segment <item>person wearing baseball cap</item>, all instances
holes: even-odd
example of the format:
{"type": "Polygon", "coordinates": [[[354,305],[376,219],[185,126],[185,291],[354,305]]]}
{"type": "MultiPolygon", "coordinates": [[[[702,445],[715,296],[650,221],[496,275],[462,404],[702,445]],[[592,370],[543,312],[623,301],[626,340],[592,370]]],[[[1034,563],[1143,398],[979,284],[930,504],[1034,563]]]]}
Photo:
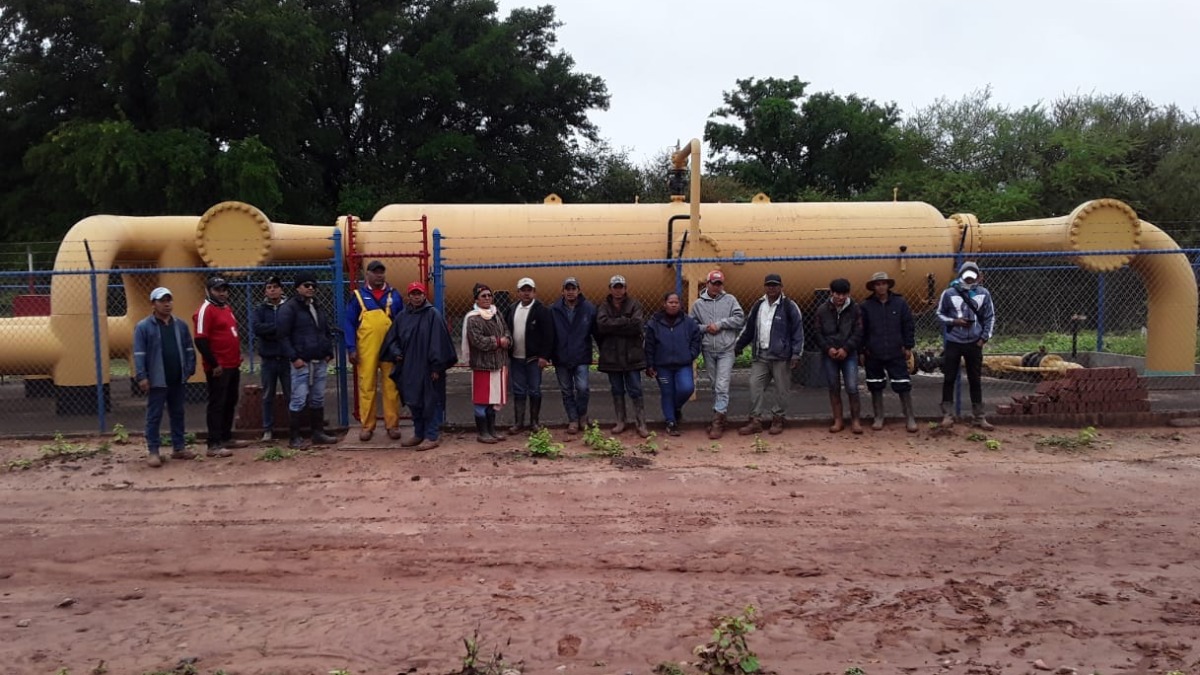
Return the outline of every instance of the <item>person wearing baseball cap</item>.
{"type": "Polygon", "coordinates": [[[966,261],[959,268],[958,275],[941,295],[936,313],[944,328],[945,346],[942,368],[944,374],[941,409],[943,414],[941,426],[948,429],[954,425],[953,395],[958,382],[960,363],[965,361],[972,411],[972,424],[986,431],[995,428],[986,418],[982,396],[982,366],[984,345],[992,338],[995,321],[995,309],[990,292],[980,284],[981,272],[976,262],[966,261]]]}
{"type": "Polygon", "coordinates": [[[269,276],[264,285],[264,301],[255,307],[251,316],[257,350],[261,361],[260,380],[262,391],[262,417],[263,425],[262,442],[271,442],[274,437],[274,414],[277,388],[281,392],[285,401],[289,401],[291,396],[291,368],[284,354],[277,333],[278,310],[285,303],[282,281],[278,276],[269,276]]]}
{"type": "Polygon", "coordinates": [[[241,346],[236,316],[229,304],[230,285],[223,277],[215,276],[206,280],[206,298],[193,316],[194,333],[196,350],[201,354],[207,386],[206,424],[207,428],[207,457],[230,457],[233,449],[245,447],[246,442],[233,439],[232,431],[240,389],[241,346]]]}
{"type": "Polygon", "coordinates": [[[581,428],[587,426],[587,416],[590,397],[589,372],[593,354],[593,338],[597,307],[585,298],[576,277],[570,276],[564,280],[560,296],[550,308],[554,323],[554,344],[552,360],[564,407],[568,420],[567,433],[572,435],[580,432],[581,428]]]}
{"type": "Polygon", "coordinates": [[[322,445],[334,444],[338,439],[325,433],[324,400],[329,361],[333,358],[333,339],[329,316],[315,303],[316,279],[311,273],[302,272],[294,279],[294,295],[280,308],[277,320],[277,331],[284,355],[290,364],[291,392],[289,403],[289,447],[300,450],[308,445],[301,435],[301,428],[305,422],[310,426],[312,443],[322,445]]]}
{"type": "Polygon", "coordinates": [[[690,314],[700,325],[704,332],[703,343],[703,355],[713,391],[713,414],[708,429],[708,438],[715,440],[722,437],[727,423],[730,384],[735,354],[734,348],[745,323],[744,311],[734,295],[724,292],[725,274],[720,270],[713,270],[706,276],[706,287],[691,308],[690,314]]]}
{"type": "Polygon", "coordinates": [[[764,295],[752,305],[747,317],[744,329],[739,336],[733,350],[735,355],[741,353],[747,346],[751,346],[751,374],[750,378],[751,414],[747,424],[737,430],[740,435],[752,435],[764,432],[763,421],[767,412],[767,386],[772,386],[775,402],[770,408],[771,422],[766,431],[771,434],[783,433],[790,380],[790,371],[798,367],[804,346],[803,316],[795,302],[784,296],[781,276],[771,272],[764,278],[764,295]]]}
{"type": "Polygon", "coordinates": [[[185,432],[185,394],[187,381],[195,371],[196,357],[191,334],[186,323],[173,316],[173,295],[167,287],[157,287],[151,291],[152,313],[135,326],[133,338],[133,353],[134,379],[147,400],[145,435],[148,453],[147,465],[157,468],[162,466],[160,429],[164,406],[168,411],[173,459],[195,459],[195,454],[186,449],[185,432]]]}
{"type": "Polygon", "coordinates": [[[357,385],[357,411],[361,426],[359,440],[365,442],[372,439],[377,422],[378,409],[377,390],[382,389],[382,407],[386,432],[391,440],[401,440],[400,422],[401,398],[390,375],[392,364],[380,358],[382,343],[396,316],[403,310],[404,302],[398,291],[386,282],[386,266],[380,260],[372,260],[367,264],[364,282],[354,290],[345,312],[343,334],[349,361],[354,365],[357,385]]]}
{"type": "Polygon", "coordinates": [[[619,274],[611,277],[607,296],[597,309],[596,328],[596,339],[599,345],[598,369],[608,375],[614,404],[615,423],[610,432],[615,435],[624,432],[628,421],[626,402],[626,393],[633,404],[638,434],[646,438],[649,433],[645,423],[644,402],[641,381],[641,373],[646,367],[643,338],[644,318],[642,305],[637,299],[628,295],[625,277],[619,274]]]}
{"type": "Polygon", "coordinates": [[[440,312],[428,301],[426,284],[414,280],[406,288],[406,310],[397,315],[384,339],[382,359],[392,364],[390,377],[410,411],[413,424],[413,438],[402,440],[401,447],[411,447],[418,452],[438,448],[440,440],[440,423],[443,418],[446,404],[446,371],[457,362],[454,341],[440,312]]]}
{"type": "Polygon", "coordinates": [[[517,434],[531,429],[536,431],[540,425],[542,371],[551,363],[554,347],[554,320],[549,309],[536,296],[536,284],[532,278],[524,277],[517,282],[518,302],[509,306],[505,314],[505,319],[512,332],[512,344],[509,351],[511,368],[510,381],[514,404],[514,423],[509,430],[509,434],[517,434]],[[529,427],[525,423],[526,402],[529,408],[529,427]]]}

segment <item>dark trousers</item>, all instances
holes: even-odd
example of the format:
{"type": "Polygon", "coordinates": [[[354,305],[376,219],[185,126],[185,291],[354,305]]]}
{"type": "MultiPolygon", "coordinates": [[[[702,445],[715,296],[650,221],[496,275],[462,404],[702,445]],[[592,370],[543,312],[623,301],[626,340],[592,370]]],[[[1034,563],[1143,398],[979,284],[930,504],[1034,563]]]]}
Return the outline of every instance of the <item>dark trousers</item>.
{"type": "Polygon", "coordinates": [[[290,401],[291,395],[291,365],[284,357],[278,358],[263,358],[261,366],[260,375],[263,392],[263,404],[262,417],[264,430],[270,430],[274,428],[274,404],[278,385],[279,389],[283,394],[285,401],[290,401]]]}
{"type": "Polygon", "coordinates": [[[613,396],[618,397],[628,394],[631,399],[641,399],[643,395],[641,381],[641,371],[635,370],[631,371],[611,372],[607,373],[609,380],[613,396]]]}
{"type": "MultiPolygon", "coordinates": [[[[408,405],[412,418],[414,434],[417,438],[434,441],[440,440],[440,427],[444,419],[446,402],[446,373],[442,372],[438,380],[433,383],[434,393],[434,400],[431,404],[423,405],[414,405],[411,401],[408,405]]],[[[425,401],[417,401],[421,403],[425,401]]]]}
{"type": "Polygon", "coordinates": [[[911,391],[912,385],[907,362],[903,355],[888,359],[879,359],[868,356],[865,363],[866,381],[868,389],[872,392],[882,392],[890,379],[893,392],[900,393],[911,391]]]}
{"type": "Polygon", "coordinates": [[[210,370],[205,371],[208,388],[208,397],[206,413],[207,431],[207,444],[209,448],[217,447],[232,439],[232,431],[240,384],[240,370],[236,368],[225,368],[219,376],[214,376],[210,370]]]}
{"type": "Polygon", "coordinates": [[[180,451],[185,449],[185,416],[184,409],[186,385],[181,382],[162,387],[151,387],[147,394],[147,406],[145,436],[148,450],[151,454],[158,454],[161,444],[160,429],[164,406],[168,409],[171,444],[173,450],[180,451]]]}
{"type": "Polygon", "coordinates": [[[942,367],[944,375],[942,402],[954,402],[954,393],[959,374],[960,361],[965,359],[970,399],[973,404],[981,404],[983,400],[982,396],[981,377],[983,354],[982,346],[975,343],[960,343],[952,341],[946,341],[942,367]]]}
{"type": "Polygon", "coordinates": [[[540,399],[542,395],[541,389],[543,374],[542,369],[539,364],[539,360],[535,358],[531,360],[515,359],[511,361],[509,370],[512,393],[515,399],[534,398],[540,399]]]}

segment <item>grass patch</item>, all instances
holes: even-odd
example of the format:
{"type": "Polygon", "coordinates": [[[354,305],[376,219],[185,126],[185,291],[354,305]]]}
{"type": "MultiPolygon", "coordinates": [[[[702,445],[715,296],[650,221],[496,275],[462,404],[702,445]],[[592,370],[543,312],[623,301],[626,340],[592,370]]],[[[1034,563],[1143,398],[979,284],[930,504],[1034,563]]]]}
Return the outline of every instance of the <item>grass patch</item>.
{"type": "Polygon", "coordinates": [[[583,438],[585,446],[590,447],[596,455],[607,457],[622,457],[625,453],[625,449],[620,440],[612,437],[606,437],[604,433],[600,428],[597,421],[593,421],[591,425],[585,427],[583,438]]]}
{"type": "Polygon", "coordinates": [[[271,446],[259,453],[255,458],[256,461],[273,462],[278,462],[293,458],[298,454],[297,450],[275,446],[271,446]]]}
{"type": "Polygon", "coordinates": [[[1080,430],[1075,436],[1052,435],[1040,438],[1036,442],[1037,446],[1068,450],[1077,450],[1091,448],[1098,443],[1099,433],[1094,427],[1090,426],[1080,430]]]}

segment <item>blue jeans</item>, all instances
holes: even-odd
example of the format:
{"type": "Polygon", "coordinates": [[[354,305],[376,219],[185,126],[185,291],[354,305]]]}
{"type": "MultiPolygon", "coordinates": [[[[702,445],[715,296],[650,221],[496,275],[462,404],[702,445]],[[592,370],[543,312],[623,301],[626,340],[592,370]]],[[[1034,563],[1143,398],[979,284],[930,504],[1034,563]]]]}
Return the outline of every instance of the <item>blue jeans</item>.
{"type": "Polygon", "coordinates": [[[539,360],[535,358],[531,361],[513,359],[510,364],[510,383],[514,399],[535,398],[540,399],[542,395],[541,391],[542,381],[542,369],[539,364],[539,360]]]}
{"type": "Polygon", "coordinates": [[[723,414],[727,412],[729,401],[729,393],[731,377],[735,356],[733,350],[721,352],[704,352],[706,370],[712,383],[713,393],[713,411],[723,414]]]}
{"type": "Polygon", "coordinates": [[[186,384],[177,383],[162,387],[151,387],[147,395],[147,406],[145,436],[148,449],[151,454],[158,454],[161,443],[160,428],[163,411],[165,405],[169,413],[170,436],[173,450],[180,451],[185,449],[185,413],[184,409],[186,384]]]}
{"type": "Polygon", "coordinates": [[[641,383],[641,371],[625,371],[621,372],[610,372],[608,375],[613,397],[623,396],[627,394],[633,399],[641,399],[643,395],[641,383]]]}
{"type": "Polygon", "coordinates": [[[296,368],[289,364],[291,371],[291,395],[288,409],[292,412],[300,412],[306,408],[323,409],[326,378],[328,369],[325,360],[320,360],[305,363],[301,368],[296,368]]]}
{"type": "Polygon", "coordinates": [[[569,421],[586,421],[590,395],[589,386],[589,364],[570,367],[556,366],[555,371],[557,381],[562,395],[563,405],[569,421]]]}
{"type": "Polygon", "coordinates": [[[656,377],[660,390],[661,405],[665,421],[672,423],[677,423],[676,410],[681,410],[684,405],[693,394],[695,389],[693,369],[692,365],[677,367],[661,367],[656,369],[656,377]]]}
{"type": "Polygon", "coordinates": [[[433,441],[439,440],[440,432],[440,427],[444,417],[446,401],[446,375],[444,371],[434,385],[436,391],[434,404],[427,406],[408,404],[412,418],[414,434],[417,438],[433,441]]]}
{"type": "Polygon", "coordinates": [[[274,403],[278,386],[283,393],[285,399],[290,401],[291,393],[291,364],[284,358],[263,358],[260,373],[260,380],[263,391],[262,411],[263,429],[270,430],[274,428],[274,403]]]}
{"type": "Polygon", "coordinates": [[[842,381],[848,393],[856,393],[858,386],[858,361],[857,352],[849,351],[846,359],[842,361],[835,361],[826,354],[822,354],[822,368],[829,391],[840,391],[842,381]]]}

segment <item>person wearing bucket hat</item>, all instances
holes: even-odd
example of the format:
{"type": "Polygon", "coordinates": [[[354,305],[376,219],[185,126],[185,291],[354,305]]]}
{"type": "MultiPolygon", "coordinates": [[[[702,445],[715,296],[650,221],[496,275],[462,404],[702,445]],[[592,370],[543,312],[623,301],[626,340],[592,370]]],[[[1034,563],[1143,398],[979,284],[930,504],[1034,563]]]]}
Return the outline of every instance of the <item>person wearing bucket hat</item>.
{"type": "Polygon", "coordinates": [[[510,350],[511,385],[514,402],[514,423],[509,430],[509,434],[517,434],[531,429],[536,431],[540,425],[542,371],[550,364],[554,347],[554,320],[548,307],[537,298],[536,285],[532,278],[524,277],[517,282],[518,302],[511,304],[505,314],[506,324],[511,328],[513,340],[510,350]],[[525,423],[526,402],[529,406],[529,427],[525,423]]]}
{"type": "Polygon", "coordinates": [[[778,434],[783,432],[790,379],[789,372],[799,365],[804,343],[803,315],[794,301],[784,295],[781,275],[770,273],[764,277],[764,295],[752,305],[747,317],[744,329],[739,336],[734,348],[735,355],[741,353],[746,346],[751,346],[751,372],[750,376],[751,414],[747,424],[737,430],[740,435],[761,434],[766,411],[766,392],[769,384],[774,389],[775,401],[770,410],[772,417],[767,433],[778,434]]]}
{"type": "Polygon", "coordinates": [[[152,467],[162,467],[160,427],[164,406],[169,417],[172,459],[194,459],[195,455],[185,447],[185,394],[187,381],[195,371],[196,357],[191,334],[185,322],[173,316],[173,298],[169,288],[159,287],[150,292],[153,312],[134,327],[133,351],[134,379],[147,400],[145,435],[148,453],[147,464],[152,467]]]}
{"type": "Polygon", "coordinates": [[[396,316],[403,311],[404,302],[398,291],[386,282],[386,266],[380,260],[372,260],[367,266],[363,283],[353,291],[343,319],[343,339],[350,363],[354,365],[358,396],[357,403],[358,416],[361,426],[358,439],[365,442],[372,439],[377,422],[378,409],[377,394],[381,403],[386,432],[391,440],[401,439],[400,422],[401,398],[391,377],[392,363],[380,358],[382,343],[396,316]]]}
{"type": "Polygon", "coordinates": [[[567,433],[572,435],[580,432],[582,427],[587,427],[587,416],[590,397],[589,373],[593,352],[595,322],[597,311],[595,305],[585,298],[577,278],[571,275],[564,280],[560,298],[550,307],[555,327],[555,341],[552,360],[564,407],[568,420],[567,433]]]}
{"type": "Polygon", "coordinates": [[[207,457],[230,457],[232,449],[245,447],[246,442],[234,440],[232,433],[240,387],[241,348],[236,316],[229,304],[230,285],[223,277],[215,276],[206,280],[206,298],[193,316],[194,333],[196,350],[201,354],[207,387],[206,421],[207,431],[207,457]]]}
{"type": "Polygon", "coordinates": [[[720,270],[712,270],[707,275],[705,289],[691,307],[690,314],[700,325],[703,332],[703,355],[713,391],[713,414],[708,429],[708,437],[713,440],[721,438],[726,428],[729,399],[729,390],[735,356],[734,348],[745,322],[744,312],[738,300],[731,294],[724,291],[725,274],[720,270]]]}
{"type": "Polygon", "coordinates": [[[937,315],[944,328],[945,348],[942,365],[944,375],[941,407],[943,416],[941,424],[945,429],[954,425],[953,403],[955,389],[958,384],[960,363],[965,361],[972,411],[972,424],[986,431],[995,427],[986,419],[982,395],[982,366],[984,345],[992,338],[995,322],[995,311],[991,293],[980,284],[981,272],[977,263],[967,261],[959,268],[958,275],[942,293],[938,304],[937,315]]]}
{"type": "Polygon", "coordinates": [[[844,382],[850,413],[851,432],[855,434],[863,433],[861,422],[861,404],[858,389],[858,355],[863,339],[862,307],[850,297],[851,283],[842,277],[831,281],[829,285],[830,296],[827,301],[820,303],[816,311],[816,342],[819,349],[822,367],[828,388],[832,415],[831,433],[841,432],[844,427],[841,391],[844,382]]]}
{"type": "Polygon", "coordinates": [[[918,431],[911,394],[912,385],[908,362],[915,343],[915,325],[912,312],[904,297],[893,292],[895,281],[885,272],[876,272],[867,283],[867,289],[871,294],[862,303],[864,331],[863,353],[867,387],[871,395],[873,411],[872,430],[882,430],[884,423],[884,391],[890,382],[893,391],[899,396],[906,423],[906,429],[909,433],[918,431]]]}

